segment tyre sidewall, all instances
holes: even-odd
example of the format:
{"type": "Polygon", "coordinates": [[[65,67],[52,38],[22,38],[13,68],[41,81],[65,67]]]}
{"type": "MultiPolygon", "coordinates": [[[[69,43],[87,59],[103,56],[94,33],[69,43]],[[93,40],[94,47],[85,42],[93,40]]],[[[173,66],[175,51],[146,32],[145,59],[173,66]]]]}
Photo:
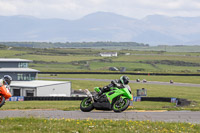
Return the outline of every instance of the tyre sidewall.
{"type": "Polygon", "coordinates": [[[1,99],[0,103],[0,107],[2,107],[5,103],[5,98],[1,93],[0,95],[1,99]]]}
{"type": "Polygon", "coordinates": [[[84,102],[89,99],[89,97],[84,99],[83,99],[80,105],[80,107],[81,111],[85,112],[89,112],[94,109],[94,108],[93,104],[89,105],[88,107],[84,107],[82,106],[83,102],[84,102]]]}
{"type": "Polygon", "coordinates": [[[124,100],[126,99],[127,102],[126,103],[123,107],[124,108],[118,109],[116,110],[114,107],[116,103],[117,101],[118,103],[118,100],[114,103],[112,108],[114,112],[120,113],[121,112],[122,112],[127,109],[130,103],[130,100],[126,98],[122,100],[124,100]]]}

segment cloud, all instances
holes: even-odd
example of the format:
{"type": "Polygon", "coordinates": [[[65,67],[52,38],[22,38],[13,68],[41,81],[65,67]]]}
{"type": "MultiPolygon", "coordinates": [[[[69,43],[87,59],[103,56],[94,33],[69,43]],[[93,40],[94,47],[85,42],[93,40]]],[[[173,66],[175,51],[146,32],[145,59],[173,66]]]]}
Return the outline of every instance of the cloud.
{"type": "Polygon", "coordinates": [[[0,13],[3,15],[7,15],[7,13],[11,13],[11,14],[16,12],[17,10],[17,8],[13,5],[10,3],[4,1],[0,1],[0,13]]]}
{"type": "Polygon", "coordinates": [[[141,0],[123,0],[125,1],[119,0],[55,0],[0,0],[0,15],[8,16],[11,15],[29,15],[42,18],[55,18],[72,19],[76,19],[93,12],[100,11],[112,12],[123,15],[136,18],[142,18],[148,15],[155,14],[160,14],[172,16],[200,16],[200,1],[198,0],[141,0]]]}

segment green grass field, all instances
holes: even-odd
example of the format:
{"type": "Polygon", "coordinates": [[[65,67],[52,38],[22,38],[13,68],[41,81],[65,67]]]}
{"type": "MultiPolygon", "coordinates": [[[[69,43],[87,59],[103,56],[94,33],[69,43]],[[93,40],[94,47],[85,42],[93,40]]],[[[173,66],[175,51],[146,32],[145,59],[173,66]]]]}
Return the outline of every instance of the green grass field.
{"type": "MultiPolygon", "coordinates": [[[[200,77],[198,76],[159,76],[149,75],[151,76],[145,75],[127,75],[130,79],[131,80],[141,79],[139,80],[146,79],[148,81],[153,81],[170,82],[168,81],[173,80],[174,82],[183,83],[189,83],[200,84],[200,77]]],[[[118,79],[123,75],[121,74],[56,74],[56,77],[55,75],[47,74],[39,74],[38,77],[51,77],[48,79],[53,78],[84,78],[101,79],[108,79],[112,80],[114,79],[118,79]]],[[[125,75],[127,74],[123,74],[125,75]]]]}
{"type": "Polygon", "coordinates": [[[145,54],[133,55],[135,54],[128,56],[122,55],[116,58],[113,58],[113,61],[121,61],[125,62],[126,61],[130,62],[137,61],[144,61],[148,60],[146,61],[155,60],[172,60],[179,61],[181,60],[187,62],[197,62],[197,64],[200,59],[198,56],[180,56],[179,53],[177,53],[173,55],[159,54],[145,54]]]}
{"type": "Polygon", "coordinates": [[[17,109],[19,110],[36,109],[42,109],[59,110],[79,110],[80,104],[81,101],[25,101],[21,102],[15,101],[17,102],[13,101],[7,101],[5,105],[4,106],[0,108],[0,110],[13,110],[17,109]]]}
{"type": "Polygon", "coordinates": [[[185,132],[195,133],[199,133],[200,131],[200,124],[182,123],[169,122],[169,123],[165,122],[161,122],[141,121],[135,121],[129,120],[131,121],[121,120],[91,120],[89,119],[85,120],[61,119],[49,119],[29,118],[8,118],[4,119],[0,119],[0,132],[5,132],[26,133],[41,133],[46,132],[53,133],[57,132],[58,133],[88,133],[92,132],[99,133],[105,132],[116,133],[146,132],[172,133],[185,132]]]}
{"type": "Polygon", "coordinates": [[[143,72],[148,72],[181,73],[200,73],[197,71],[200,67],[200,52],[173,52],[153,51],[149,51],[123,50],[93,49],[74,49],[70,48],[62,49],[56,48],[58,49],[51,49],[17,48],[12,48],[11,50],[5,49],[0,51],[0,58],[19,58],[33,60],[34,62],[30,64],[30,67],[42,71],[101,71],[108,71],[109,67],[126,67],[126,71],[143,72]],[[99,54],[101,52],[112,52],[118,52],[118,57],[100,57],[99,54]],[[130,53],[130,55],[125,55],[126,53],[130,53]]]}
{"type": "Polygon", "coordinates": [[[95,59],[103,59],[103,57],[97,56],[93,55],[95,56],[87,55],[67,55],[63,56],[59,55],[61,56],[55,55],[41,55],[43,56],[39,55],[24,55],[19,58],[23,58],[24,60],[24,58],[37,61],[53,62],[66,63],[74,61],[83,61],[87,60],[89,61],[95,59]]]}

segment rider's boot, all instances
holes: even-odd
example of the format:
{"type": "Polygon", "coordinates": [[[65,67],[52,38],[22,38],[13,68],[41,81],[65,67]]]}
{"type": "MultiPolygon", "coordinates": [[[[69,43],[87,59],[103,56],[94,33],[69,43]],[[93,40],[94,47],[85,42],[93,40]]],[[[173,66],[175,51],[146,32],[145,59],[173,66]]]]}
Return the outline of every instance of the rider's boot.
{"type": "Polygon", "coordinates": [[[100,91],[95,95],[94,99],[96,100],[100,98],[100,97],[103,93],[104,92],[100,91]]]}

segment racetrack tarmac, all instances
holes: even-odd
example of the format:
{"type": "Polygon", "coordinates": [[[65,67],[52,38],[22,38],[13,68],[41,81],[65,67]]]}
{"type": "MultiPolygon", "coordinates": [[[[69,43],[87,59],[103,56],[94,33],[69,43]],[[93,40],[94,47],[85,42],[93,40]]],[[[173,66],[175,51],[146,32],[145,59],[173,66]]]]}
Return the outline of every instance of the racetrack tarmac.
{"type": "Polygon", "coordinates": [[[65,119],[104,119],[123,120],[145,120],[156,121],[175,122],[183,122],[196,123],[200,123],[200,111],[147,111],[143,112],[139,111],[125,111],[121,113],[116,113],[112,111],[96,111],[96,110],[89,112],[83,112],[79,110],[75,111],[71,111],[53,110],[1,110],[0,113],[0,118],[15,117],[30,117],[45,118],[49,119],[51,118],[56,119],[54,118],[60,119],[64,118],[65,119]]]}

